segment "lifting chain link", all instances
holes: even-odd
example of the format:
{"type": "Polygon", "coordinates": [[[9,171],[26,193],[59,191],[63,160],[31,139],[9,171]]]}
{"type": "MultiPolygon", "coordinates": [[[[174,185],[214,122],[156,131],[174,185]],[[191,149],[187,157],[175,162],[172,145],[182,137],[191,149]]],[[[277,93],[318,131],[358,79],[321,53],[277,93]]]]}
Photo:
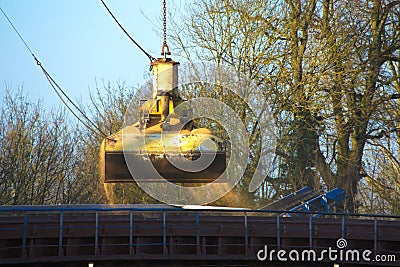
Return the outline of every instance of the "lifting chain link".
{"type": "Polygon", "coordinates": [[[167,21],[166,16],[166,0],[163,0],[163,36],[164,40],[163,38],[163,43],[166,44],[166,19],[167,21]]]}
{"type": "Polygon", "coordinates": [[[172,55],[171,54],[169,50],[169,47],[168,47],[166,39],[167,35],[166,30],[167,32],[167,19],[166,0],[163,0],[163,42],[161,56],[162,54],[165,58],[167,54],[168,55],[172,55]]]}

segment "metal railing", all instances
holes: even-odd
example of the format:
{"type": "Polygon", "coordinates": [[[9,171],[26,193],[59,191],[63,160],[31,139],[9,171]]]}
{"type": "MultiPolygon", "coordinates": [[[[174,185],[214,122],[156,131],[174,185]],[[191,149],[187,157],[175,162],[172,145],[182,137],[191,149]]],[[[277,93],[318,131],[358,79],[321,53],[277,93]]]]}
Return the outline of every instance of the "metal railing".
{"type": "Polygon", "coordinates": [[[349,240],[349,248],[360,249],[370,249],[376,253],[394,254],[399,259],[400,249],[398,242],[400,238],[400,216],[389,216],[370,214],[317,213],[323,218],[314,218],[315,212],[295,212],[276,210],[228,210],[224,209],[204,210],[198,209],[192,210],[154,205],[149,207],[132,205],[64,205],[60,206],[0,206],[0,263],[44,261],[49,258],[61,261],[82,258],[89,259],[108,259],[125,257],[129,259],[157,258],[173,257],[178,255],[192,259],[229,258],[235,257],[245,260],[256,260],[256,251],[266,245],[276,249],[312,249],[319,250],[336,245],[335,241],[341,237],[349,240]],[[298,216],[284,217],[288,214],[298,216]]]}

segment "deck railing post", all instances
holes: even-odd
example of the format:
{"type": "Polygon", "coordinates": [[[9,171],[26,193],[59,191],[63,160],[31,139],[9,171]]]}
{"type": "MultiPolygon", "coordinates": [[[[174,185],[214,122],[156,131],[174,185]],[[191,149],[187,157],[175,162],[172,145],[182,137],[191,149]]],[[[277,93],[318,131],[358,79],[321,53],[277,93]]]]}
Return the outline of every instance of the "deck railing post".
{"type": "Polygon", "coordinates": [[[133,211],[131,210],[129,214],[129,254],[132,255],[134,254],[133,236],[133,211]]]}
{"type": "Polygon", "coordinates": [[[167,246],[166,229],[166,213],[167,212],[163,211],[163,254],[166,255],[167,253],[167,246]]]}
{"type": "Polygon", "coordinates": [[[277,249],[279,250],[281,249],[280,234],[280,214],[278,214],[277,217],[277,222],[276,220],[277,226],[277,249]]]}
{"type": "Polygon", "coordinates": [[[200,243],[200,234],[199,219],[199,215],[198,211],[195,212],[196,228],[196,253],[197,255],[201,254],[200,243]]]}
{"type": "Polygon", "coordinates": [[[59,224],[59,237],[58,246],[59,252],[59,256],[63,256],[64,255],[62,246],[63,242],[63,228],[64,212],[62,211],[60,211],[59,224]]]}
{"type": "Polygon", "coordinates": [[[378,222],[376,216],[374,219],[374,251],[376,252],[378,248],[378,222]]]}
{"type": "Polygon", "coordinates": [[[309,249],[312,249],[313,246],[312,241],[312,214],[308,214],[309,218],[309,249]]]}
{"type": "Polygon", "coordinates": [[[244,212],[244,222],[245,230],[244,228],[245,232],[245,251],[244,249],[245,255],[247,255],[249,254],[249,248],[248,233],[248,229],[247,212],[244,212]]]}
{"type": "Polygon", "coordinates": [[[23,228],[22,245],[21,253],[21,257],[23,258],[27,257],[26,249],[27,231],[28,216],[27,211],[24,211],[23,228]]]}
{"type": "Polygon", "coordinates": [[[345,216],[343,215],[341,215],[341,238],[345,238],[345,216]]]}
{"type": "Polygon", "coordinates": [[[98,243],[99,239],[98,236],[99,220],[98,215],[98,211],[96,211],[95,214],[95,255],[99,255],[99,250],[98,243]]]}

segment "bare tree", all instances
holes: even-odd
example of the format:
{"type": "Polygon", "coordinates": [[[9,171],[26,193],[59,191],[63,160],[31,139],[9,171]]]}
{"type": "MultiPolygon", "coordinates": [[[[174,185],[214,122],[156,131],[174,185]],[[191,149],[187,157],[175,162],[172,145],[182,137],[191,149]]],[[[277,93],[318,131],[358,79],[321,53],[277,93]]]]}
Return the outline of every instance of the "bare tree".
{"type": "Polygon", "coordinates": [[[0,145],[2,153],[0,155],[0,177],[1,203],[17,205],[24,204],[53,204],[70,203],[77,195],[76,193],[72,199],[65,198],[74,187],[64,186],[76,178],[75,169],[77,165],[77,150],[80,145],[78,133],[69,120],[63,108],[58,110],[53,109],[47,114],[40,101],[33,103],[29,101],[27,96],[20,90],[14,95],[8,90],[6,94],[1,111],[0,130],[0,145]]]}
{"type": "MultiPolygon", "coordinates": [[[[148,99],[151,95],[151,84],[147,83],[138,88],[129,87],[123,82],[117,82],[114,86],[109,83],[103,83],[102,86],[97,86],[94,91],[90,92],[89,103],[85,104],[86,109],[92,120],[101,131],[110,135],[116,133],[124,127],[124,117],[127,111],[128,106],[132,109],[128,113],[132,115],[132,123],[135,122],[135,113],[140,106],[140,100],[148,99]]],[[[105,193],[106,202],[111,203],[153,203],[156,201],[149,196],[135,183],[127,184],[104,184],[100,190],[105,193]]],[[[99,173],[100,168],[99,163],[100,143],[104,137],[99,133],[93,133],[92,131],[86,130],[83,138],[87,141],[82,149],[84,165],[81,165],[81,172],[88,178],[93,181],[100,182],[99,173]]]]}
{"type": "Polygon", "coordinates": [[[382,115],[388,104],[397,94],[391,89],[399,73],[389,72],[391,64],[399,61],[399,2],[379,0],[357,1],[308,0],[262,1],[229,0],[223,1],[201,0],[190,8],[190,18],[186,19],[186,27],[175,33],[175,43],[189,59],[197,58],[226,63],[247,74],[259,84],[263,85],[264,97],[260,101],[269,100],[275,109],[278,129],[278,166],[271,175],[277,179],[266,179],[268,185],[272,185],[277,195],[283,189],[293,190],[307,184],[318,187],[321,180],[328,188],[343,187],[350,196],[346,204],[348,210],[355,211],[358,205],[354,202],[359,184],[369,171],[364,165],[364,152],[366,143],[370,140],[377,139],[379,131],[388,126],[389,118],[382,115]]]}

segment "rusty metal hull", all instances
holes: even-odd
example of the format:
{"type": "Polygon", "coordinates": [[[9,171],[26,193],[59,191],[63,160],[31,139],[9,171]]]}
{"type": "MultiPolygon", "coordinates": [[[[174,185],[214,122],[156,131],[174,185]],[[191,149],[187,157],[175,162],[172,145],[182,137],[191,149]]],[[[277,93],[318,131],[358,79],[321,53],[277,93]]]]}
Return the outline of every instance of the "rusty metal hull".
{"type": "MultiPolygon", "coordinates": [[[[164,180],[159,177],[155,177],[152,168],[148,168],[150,162],[155,169],[162,177],[170,182],[177,183],[209,183],[214,181],[219,182],[227,182],[223,175],[219,180],[218,178],[225,173],[224,172],[226,168],[226,154],[223,152],[216,153],[214,159],[210,165],[202,170],[193,172],[183,170],[175,166],[169,161],[168,156],[150,155],[147,157],[134,152],[125,152],[105,151],[104,180],[105,183],[128,182],[142,181],[153,182],[160,182],[164,180]],[[129,168],[133,171],[135,178],[133,178],[129,168]],[[129,167],[128,169],[127,162],[129,162],[129,167]]],[[[183,162],[188,162],[188,155],[182,154],[178,154],[174,155],[169,155],[174,157],[174,159],[183,162]]],[[[188,163],[190,163],[196,169],[196,160],[188,163]]]]}
{"type": "MultiPolygon", "coordinates": [[[[208,261],[203,266],[218,266],[222,265],[237,266],[306,266],[332,266],[333,262],[325,258],[325,262],[318,261],[296,262],[279,262],[276,257],[269,261],[260,262],[257,258],[258,251],[268,245],[268,249],[288,251],[294,249],[300,251],[312,249],[318,252],[329,247],[335,249],[338,238],[345,238],[348,243],[347,250],[363,250],[368,249],[377,254],[396,255],[396,261],[381,263],[386,266],[399,266],[400,248],[400,217],[385,218],[360,216],[357,220],[348,215],[333,215],[329,218],[282,218],[279,214],[262,211],[185,210],[153,206],[139,208],[132,205],[123,206],[91,205],[61,206],[0,207],[0,266],[48,266],[63,264],[67,266],[88,266],[88,261],[94,262],[94,266],[132,266],[140,266],[144,262],[164,261],[164,266],[173,266],[178,262],[185,266],[199,265],[199,261],[208,261]],[[232,259],[238,262],[231,263],[232,259]]],[[[367,264],[365,266],[377,266],[379,262],[352,261],[351,264],[367,264]]],[[[355,266],[349,265],[340,263],[340,266],[355,266]]]]}

